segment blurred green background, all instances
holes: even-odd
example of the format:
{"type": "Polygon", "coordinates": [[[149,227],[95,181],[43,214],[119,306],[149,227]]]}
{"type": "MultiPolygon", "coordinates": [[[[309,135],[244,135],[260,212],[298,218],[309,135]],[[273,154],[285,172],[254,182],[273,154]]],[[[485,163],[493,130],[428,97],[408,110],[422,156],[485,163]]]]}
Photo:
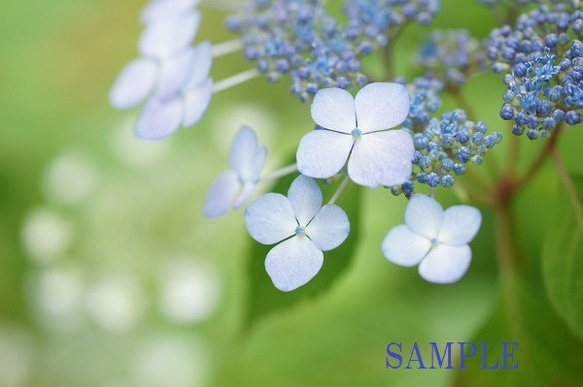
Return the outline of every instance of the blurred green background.
{"type": "MultiPolygon", "coordinates": [[[[578,385],[581,347],[548,305],[540,281],[540,248],[561,192],[553,169],[547,166],[516,202],[518,233],[529,297],[536,300],[525,311],[526,319],[538,324],[521,337],[520,369],[478,372],[476,365],[464,372],[452,370],[386,370],[385,349],[388,342],[467,341],[516,341],[500,311],[492,213],[485,208],[483,229],[472,244],[474,258],[469,273],[457,284],[444,286],[424,283],[414,270],[389,264],[379,250],[382,239],[391,226],[401,223],[405,201],[382,189],[362,191],[359,237],[349,264],[327,290],[312,297],[289,298],[276,292],[270,302],[288,306],[252,315],[253,287],[271,287],[268,275],[252,276],[250,259],[262,266],[263,256],[249,256],[253,243],[246,233],[241,210],[216,220],[204,220],[200,211],[206,190],[215,176],[225,168],[231,135],[244,123],[254,128],[269,151],[267,170],[285,165],[302,135],[313,127],[308,108],[287,93],[287,81],[272,86],[260,78],[215,96],[202,122],[161,142],[141,142],[132,137],[132,124],[138,110],[118,112],[109,106],[106,94],[123,65],[137,55],[135,47],[141,29],[137,15],[145,1],[41,1],[0,3],[0,336],[0,387],[33,386],[125,387],[224,386],[376,386],[529,385],[524,376],[545,372],[534,384],[578,385]]],[[[506,131],[497,115],[504,85],[494,74],[472,77],[464,93],[480,117],[495,130],[506,131]]],[[[444,28],[465,27],[482,39],[495,23],[487,9],[473,2],[446,1],[434,25],[444,28]]],[[[412,26],[398,43],[396,51],[397,71],[408,76],[415,74],[410,62],[414,46],[429,30],[412,26]]],[[[233,38],[222,27],[223,11],[205,7],[199,38],[219,42],[233,38]]],[[[570,170],[583,173],[577,150],[583,141],[581,134],[570,130],[559,145],[570,170]]],[[[211,74],[217,80],[249,67],[238,53],[217,60],[211,74]]],[[[528,143],[520,154],[525,163],[541,144],[528,143]]],[[[444,204],[458,202],[451,193],[438,194],[444,204]]],[[[504,145],[488,157],[505,160],[504,145]]],[[[448,99],[444,106],[455,107],[448,99]]]]}

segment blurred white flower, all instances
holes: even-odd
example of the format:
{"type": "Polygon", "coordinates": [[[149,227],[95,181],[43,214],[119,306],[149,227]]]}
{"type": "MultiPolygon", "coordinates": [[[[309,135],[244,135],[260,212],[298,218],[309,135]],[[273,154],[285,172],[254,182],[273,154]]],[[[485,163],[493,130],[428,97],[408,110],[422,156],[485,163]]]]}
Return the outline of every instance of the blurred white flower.
{"type": "Polygon", "coordinates": [[[429,282],[442,283],[450,283],[458,281],[468,270],[472,254],[468,243],[476,236],[481,224],[481,214],[478,209],[465,205],[459,205],[453,206],[444,211],[438,202],[428,196],[417,194],[410,199],[405,212],[405,224],[399,225],[391,229],[382,243],[382,250],[388,260],[399,265],[408,266],[419,264],[419,274],[429,282]]]}
{"type": "Polygon", "coordinates": [[[34,312],[42,325],[47,328],[57,331],[67,331],[78,327],[82,321],[82,302],[85,285],[83,277],[79,269],[71,267],[56,267],[45,271],[37,273],[31,277],[30,286],[30,293],[32,304],[35,308],[34,312]]]}
{"type": "Polygon", "coordinates": [[[192,336],[187,337],[173,336],[162,336],[148,339],[141,347],[136,355],[132,369],[132,374],[134,381],[134,385],[142,387],[195,387],[203,385],[207,382],[209,357],[204,344],[192,336]]]}
{"type": "Polygon", "coordinates": [[[239,208],[251,195],[254,191],[259,181],[259,177],[265,162],[267,150],[264,146],[259,146],[256,135],[253,130],[247,127],[243,126],[238,132],[232,142],[229,159],[231,169],[220,174],[213,182],[207,194],[203,208],[203,212],[206,217],[212,218],[220,216],[232,209],[239,208]]]}
{"type": "Polygon", "coordinates": [[[134,117],[130,119],[126,118],[112,133],[112,148],[115,155],[119,160],[129,166],[136,167],[149,167],[161,161],[168,153],[171,147],[171,142],[162,142],[154,143],[141,140],[135,137],[131,131],[135,121],[134,117]]]}
{"type": "Polygon", "coordinates": [[[72,238],[72,227],[68,220],[57,212],[47,208],[36,208],[27,214],[22,227],[21,234],[21,239],[25,250],[30,258],[38,263],[46,263],[54,260],[63,254],[69,246],[72,238]]]}
{"type": "Polygon", "coordinates": [[[218,268],[208,262],[185,257],[169,260],[162,273],[160,298],[162,313],[169,319],[177,323],[194,323],[203,321],[211,316],[218,306],[221,295],[221,282],[218,268]]]}
{"type": "Polygon", "coordinates": [[[105,330],[114,333],[122,333],[127,332],[135,328],[143,314],[145,305],[145,300],[136,278],[130,275],[119,274],[115,275],[111,275],[101,278],[90,285],[87,290],[85,299],[87,311],[98,325],[105,330]]]}
{"type": "Polygon", "coordinates": [[[339,88],[320,89],[316,94],[311,109],[313,120],[321,127],[307,134],[301,140],[296,154],[299,173],[316,178],[328,178],[339,172],[348,160],[348,175],[355,183],[373,188],[380,184],[387,186],[401,184],[409,179],[412,171],[412,162],[414,147],[411,135],[403,130],[387,130],[402,123],[409,113],[409,94],[404,86],[394,83],[371,83],[362,88],[354,97],[348,92],[339,88]]]}
{"type": "Polygon", "coordinates": [[[25,386],[28,379],[31,375],[33,359],[33,348],[31,340],[24,332],[10,327],[0,326],[0,386],[5,387],[18,387],[25,386]]]}
{"type": "Polygon", "coordinates": [[[61,204],[77,204],[84,200],[95,188],[97,184],[98,176],[97,170],[95,166],[86,155],[72,152],[62,155],[50,163],[45,173],[43,181],[43,187],[49,199],[53,202],[61,204]]]}
{"type": "Polygon", "coordinates": [[[266,270],[276,287],[283,291],[291,291],[307,283],[319,272],[323,263],[323,252],[336,248],[347,238],[350,230],[349,220],[345,212],[335,204],[322,205],[322,193],[316,182],[311,178],[301,175],[291,184],[287,197],[276,193],[265,194],[251,203],[245,211],[245,219],[248,232],[254,239],[263,244],[272,244],[282,241],[270,250],[265,261],[266,270]]]}

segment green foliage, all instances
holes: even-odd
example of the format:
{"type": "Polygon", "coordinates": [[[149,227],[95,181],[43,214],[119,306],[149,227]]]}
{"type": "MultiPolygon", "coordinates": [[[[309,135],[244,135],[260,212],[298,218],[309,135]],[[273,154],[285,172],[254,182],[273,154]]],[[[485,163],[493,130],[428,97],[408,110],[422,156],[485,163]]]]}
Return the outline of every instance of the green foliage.
{"type": "MultiPolygon", "coordinates": [[[[518,363],[517,369],[481,369],[482,359],[479,355],[466,360],[466,369],[458,371],[456,386],[513,386],[526,386],[530,387],[541,386],[580,386],[583,379],[583,370],[580,365],[580,361],[583,357],[583,344],[575,338],[542,295],[529,285],[517,279],[517,294],[504,294],[500,296],[497,306],[484,326],[471,341],[477,345],[481,342],[489,342],[493,350],[488,351],[485,364],[491,367],[501,356],[500,341],[512,341],[518,343],[517,359],[518,363]]],[[[502,360],[498,360],[499,366],[502,360]]]]}
{"type": "MultiPolygon", "coordinates": [[[[273,246],[266,246],[253,241],[247,256],[247,262],[250,281],[247,320],[249,325],[264,315],[276,310],[282,310],[300,302],[305,299],[312,298],[321,294],[332,286],[334,282],[349,266],[354,254],[359,235],[360,219],[361,188],[353,184],[349,184],[336,203],[346,212],[349,218],[351,230],[348,238],[341,246],[324,254],[324,266],[314,279],[307,284],[291,292],[282,292],[275,288],[265,270],[264,265],[265,258],[273,246]]],[[[298,176],[294,174],[280,179],[272,191],[286,194],[291,182],[298,176]]],[[[325,201],[331,197],[338,186],[338,183],[321,186],[325,201]]]]}
{"type": "Polygon", "coordinates": [[[559,199],[558,207],[555,220],[550,226],[542,251],[543,277],[546,289],[550,300],[559,315],[564,319],[575,335],[583,339],[583,230],[578,220],[582,216],[580,203],[583,202],[583,175],[571,175],[578,198],[569,198],[564,192],[559,199]],[[579,206],[574,205],[575,200],[579,201],[579,206]]]}

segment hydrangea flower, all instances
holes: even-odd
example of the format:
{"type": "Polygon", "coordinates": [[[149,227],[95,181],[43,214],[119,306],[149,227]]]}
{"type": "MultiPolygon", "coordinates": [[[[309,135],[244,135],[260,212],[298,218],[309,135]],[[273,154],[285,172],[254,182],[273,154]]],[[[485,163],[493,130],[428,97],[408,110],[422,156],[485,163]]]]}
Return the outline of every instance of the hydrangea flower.
{"type": "Polygon", "coordinates": [[[144,24],[148,24],[159,19],[167,17],[195,11],[197,6],[202,0],[152,0],[141,10],[140,19],[144,24]]]}
{"type": "Polygon", "coordinates": [[[124,67],[113,86],[109,96],[111,102],[114,107],[121,109],[129,108],[141,102],[154,93],[161,98],[170,98],[187,80],[193,64],[195,53],[190,44],[196,34],[200,24],[200,13],[194,7],[198,0],[154,0],[145,6],[142,12],[142,20],[146,25],[145,29],[139,39],[138,48],[141,57],[133,60],[124,67]]]}
{"type": "Polygon", "coordinates": [[[141,57],[133,60],[121,71],[108,96],[113,107],[120,109],[130,108],[145,100],[148,96],[155,95],[159,98],[164,99],[171,97],[186,83],[194,65],[196,52],[193,48],[188,48],[178,54],[163,58],[141,57]]]}
{"type": "Polygon", "coordinates": [[[159,0],[147,5],[142,14],[143,20],[147,21],[145,28],[140,37],[138,43],[139,52],[144,55],[150,57],[164,58],[180,52],[189,46],[193,40],[199,28],[201,16],[199,11],[193,7],[177,7],[177,2],[169,0],[159,0]],[[172,3],[176,3],[174,8],[172,3]]]}
{"type": "Polygon", "coordinates": [[[302,174],[316,178],[328,178],[339,172],[348,160],[348,175],[355,183],[373,188],[380,184],[387,186],[401,184],[411,177],[414,147],[411,135],[406,130],[386,130],[401,124],[408,115],[410,103],[407,89],[398,83],[371,83],[362,88],[353,99],[351,94],[341,88],[330,88],[318,90],[311,107],[312,118],[320,127],[304,136],[301,140],[297,152],[298,169],[302,174]]]}
{"type": "Polygon", "coordinates": [[[476,236],[481,224],[481,213],[476,208],[465,205],[459,205],[453,206],[444,211],[438,202],[428,196],[417,194],[410,199],[405,212],[405,224],[399,225],[391,229],[382,243],[382,249],[385,256],[391,262],[405,266],[411,266],[419,264],[419,273],[425,280],[436,283],[453,283],[460,279],[465,273],[469,267],[472,253],[468,243],[476,236]]]}
{"type": "Polygon", "coordinates": [[[222,173],[215,179],[210,188],[203,206],[203,213],[206,217],[211,218],[220,216],[227,212],[232,208],[235,209],[240,207],[251,195],[255,189],[259,181],[259,176],[264,165],[267,153],[267,149],[263,146],[259,146],[256,135],[253,130],[243,125],[239,130],[235,136],[230,149],[229,162],[231,169],[222,173]]]}
{"type": "Polygon", "coordinates": [[[213,90],[213,85],[209,75],[212,62],[211,44],[207,41],[202,43],[195,47],[196,53],[186,82],[172,95],[167,98],[160,95],[154,95],[145,105],[136,123],[135,132],[136,136],[143,139],[155,140],[165,138],[174,132],[180,125],[191,126],[201,118],[209,105],[213,90]]]}
{"type": "Polygon", "coordinates": [[[322,205],[322,193],[314,179],[301,175],[291,184],[287,197],[277,193],[268,193],[258,198],[248,206],[245,212],[245,219],[248,232],[254,239],[263,244],[279,243],[268,252],[265,262],[265,267],[276,288],[282,291],[291,291],[307,283],[319,272],[323,263],[323,252],[336,248],[347,238],[350,230],[349,220],[345,212],[335,204],[322,205]]]}

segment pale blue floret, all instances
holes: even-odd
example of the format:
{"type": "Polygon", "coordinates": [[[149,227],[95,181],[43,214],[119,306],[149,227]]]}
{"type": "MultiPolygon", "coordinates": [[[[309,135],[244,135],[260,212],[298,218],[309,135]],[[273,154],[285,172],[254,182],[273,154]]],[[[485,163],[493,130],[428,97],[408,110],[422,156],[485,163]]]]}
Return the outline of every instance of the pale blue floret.
{"type": "Polygon", "coordinates": [[[381,184],[387,186],[405,183],[409,178],[412,170],[411,160],[414,152],[413,140],[409,132],[402,130],[390,130],[401,124],[409,112],[409,96],[405,87],[396,83],[381,82],[366,85],[354,97],[347,91],[337,88],[326,88],[318,91],[311,106],[312,117],[319,128],[307,134],[301,139],[296,155],[298,169],[302,174],[315,178],[330,178],[341,171],[347,165],[346,171],[351,180],[358,184],[373,188],[381,184]]]}
{"type": "Polygon", "coordinates": [[[468,271],[472,254],[469,245],[479,230],[481,223],[481,214],[476,208],[465,205],[453,206],[444,211],[437,201],[430,197],[419,194],[410,197],[405,213],[405,223],[392,228],[383,240],[382,247],[383,253],[388,260],[398,265],[407,266],[419,265],[418,270],[421,277],[430,282],[439,283],[450,283],[458,281],[468,271]]]}
{"type": "Polygon", "coordinates": [[[320,270],[323,264],[323,252],[336,248],[349,236],[350,225],[347,215],[341,208],[334,204],[323,205],[322,193],[314,179],[301,175],[290,185],[287,196],[274,193],[269,193],[259,197],[248,206],[245,212],[245,221],[248,232],[254,239],[263,244],[276,244],[268,253],[265,262],[265,268],[275,287],[282,291],[291,291],[309,282],[320,270]]]}
{"type": "Polygon", "coordinates": [[[213,182],[207,194],[203,207],[203,214],[209,218],[215,218],[221,216],[230,210],[238,208],[243,205],[253,193],[259,181],[259,177],[264,165],[267,153],[267,149],[263,146],[258,144],[257,137],[254,131],[250,128],[244,126],[239,129],[232,142],[229,157],[230,168],[226,171],[220,174],[213,182]]]}

